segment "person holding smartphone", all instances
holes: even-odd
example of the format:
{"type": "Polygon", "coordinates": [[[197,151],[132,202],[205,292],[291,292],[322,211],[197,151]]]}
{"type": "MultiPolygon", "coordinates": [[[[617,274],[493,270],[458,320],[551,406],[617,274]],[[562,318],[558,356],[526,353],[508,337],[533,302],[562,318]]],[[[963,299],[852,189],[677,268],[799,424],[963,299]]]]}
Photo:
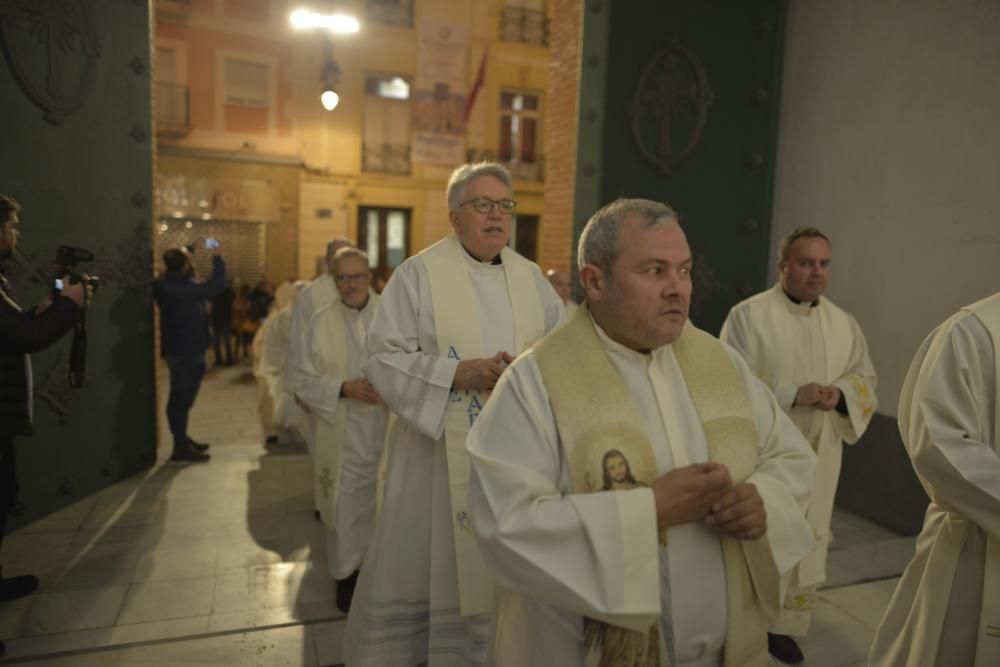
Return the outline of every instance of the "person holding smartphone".
{"type": "Polygon", "coordinates": [[[170,370],[170,389],[166,412],[173,440],[172,462],[204,462],[209,460],[208,445],[194,441],[188,435],[187,429],[189,412],[194,403],[206,368],[205,355],[213,340],[206,302],[224,290],[227,284],[227,270],[221,254],[220,245],[215,239],[206,239],[203,246],[214,251],[212,262],[212,276],[205,282],[196,282],[190,257],[195,247],[167,249],[163,256],[166,271],[153,284],[154,297],[160,309],[161,352],[170,370]]]}
{"type": "MultiPolygon", "coordinates": [[[[33,428],[32,378],[29,354],[40,351],[50,346],[70,331],[78,319],[87,294],[83,283],[62,282],[58,296],[50,294],[35,308],[28,310],[21,307],[7,278],[3,262],[13,256],[19,241],[19,203],[11,197],[0,193],[0,547],[9,513],[17,503],[18,487],[14,441],[15,436],[31,436],[33,428]]],[[[39,581],[33,574],[0,578],[0,602],[12,600],[28,595],[37,588],[39,581]]],[[[0,640],[0,656],[4,653],[5,645],[0,640]]]]}

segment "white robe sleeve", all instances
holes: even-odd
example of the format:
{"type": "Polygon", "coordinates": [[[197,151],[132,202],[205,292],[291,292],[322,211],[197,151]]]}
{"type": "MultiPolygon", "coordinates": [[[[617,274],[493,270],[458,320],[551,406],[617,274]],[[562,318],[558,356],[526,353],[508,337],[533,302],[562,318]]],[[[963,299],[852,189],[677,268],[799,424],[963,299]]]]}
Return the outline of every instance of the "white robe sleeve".
{"type": "Polygon", "coordinates": [[[875,391],[877,386],[877,375],[869,355],[866,340],[854,317],[850,317],[853,338],[847,371],[832,383],[842,392],[848,411],[847,416],[832,410],[833,423],[841,439],[848,444],[855,444],[864,433],[878,405],[875,391]]]}
{"type": "Polygon", "coordinates": [[[767,515],[767,532],[764,539],[742,542],[758,596],[766,612],[776,617],[782,606],[793,567],[816,548],[813,533],[805,517],[805,512],[812,494],[816,458],[810,446],[782,409],[766,386],[754,376],[748,365],[740,355],[730,351],[730,355],[741,375],[750,399],[751,409],[756,418],[760,450],[757,466],[746,481],[755,485],[763,501],[767,515]]]}
{"type": "Polygon", "coordinates": [[[1000,536],[1000,460],[992,444],[995,431],[995,353],[988,332],[975,316],[969,315],[946,324],[926,341],[914,360],[904,385],[899,411],[900,428],[915,469],[933,499],[946,508],[957,511],[991,534],[1000,536]]]}
{"type": "Polygon", "coordinates": [[[427,278],[418,268],[419,257],[412,257],[397,268],[383,292],[368,334],[366,355],[362,370],[392,412],[415,427],[424,435],[436,440],[443,435],[445,416],[453,380],[459,361],[435,354],[427,354],[422,348],[420,338],[420,320],[433,314],[432,303],[422,303],[421,294],[430,290],[421,290],[421,282],[427,278]]]}
{"type": "Polygon", "coordinates": [[[660,614],[660,594],[657,586],[642,586],[642,582],[659,581],[656,511],[652,491],[648,488],[587,494],[569,494],[568,470],[563,465],[554,418],[535,358],[529,352],[507,369],[466,440],[471,460],[469,500],[475,533],[484,559],[494,570],[501,585],[531,597],[541,603],[639,631],[647,629],[660,614]]]}
{"type": "MultiPolygon", "coordinates": [[[[741,307],[736,307],[731,310],[724,323],[719,336],[720,340],[737,350],[748,363],[753,364],[751,338],[753,329],[750,321],[751,309],[748,304],[741,307]]],[[[773,394],[781,410],[787,413],[792,408],[798,390],[797,386],[789,384],[785,385],[779,383],[774,378],[764,382],[773,394]]]]}
{"type": "Polygon", "coordinates": [[[285,390],[294,395],[298,395],[296,389],[301,377],[300,369],[296,362],[305,354],[308,348],[304,339],[309,326],[312,313],[307,289],[303,289],[298,298],[292,305],[291,320],[289,331],[289,338],[287,354],[287,362],[284,374],[285,390]]]}

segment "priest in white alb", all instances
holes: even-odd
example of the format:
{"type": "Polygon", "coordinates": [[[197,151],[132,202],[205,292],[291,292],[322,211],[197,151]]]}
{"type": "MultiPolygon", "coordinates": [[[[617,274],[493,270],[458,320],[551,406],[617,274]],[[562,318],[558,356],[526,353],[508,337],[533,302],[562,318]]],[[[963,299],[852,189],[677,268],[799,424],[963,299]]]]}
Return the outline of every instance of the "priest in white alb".
{"type": "Polygon", "coordinates": [[[467,440],[472,466],[469,498],[475,535],[499,583],[492,630],[490,664],[499,667],[599,666],[646,667],[762,667],[768,664],[765,624],[779,610],[788,573],[814,546],[805,516],[815,457],[803,438],[738,353],[689,323],[692,254],[672,208],[644,199],[621,199],[594,213],[581,235],[578,258],[586,301],[568,324],[542,340],[507,369],[467,440]]]}
{"type": "Polygon", "coordinates": [[[327,530],[327,552],[330,574],[337,583],[337,605],[345,614],[349,610],[359,571],[374,532],[378,467],[384,443],[388,414],[376,391],[362,373],[361,366],[368,328],[378,305],[378,296],[369,293],[371,277],[367,255],[357,248],[347,247],[337,251],[329,267],[340,298],[331,301],[313,314],[303,342],[304,356],[297,361],[303,378],[298,385],[298,397],[314,417],[314,488],[322,522],[327,530]]]}
{"type": "Polygon", "coordinates": [[[546,272],[546,276],[558,296],[563,301],[567,316],[567,319],[571,318],[578,306],[576,302],[572,300],[570,276],[567,272],[551,269],[546,272]]]}
{"type": "Polygon", "coordinates": [[[906,568],[875,636],[869,660],[870,667],[993,667],[1000,664],[1000,431],[1000,390],[1000,292],[959,311],[931,333],[918,350],[903,386],[898,415],[900,431],[917,475],[931,499],[913,559],[906,568]]]}
{"type": "MultiPolygon", "coordinates": [[[[345,247],[353,247],[353,243],[344,237],[335,237],[328,242],[325,257],[326,271],[314,279],[301,290],[292,307],[288,354],[288,364],[283,377],[285,388],[296,400],[305,413],[303,434],[310,456],[314,454],[316,418],[300,398],[301,384],[305,379],[304,367],[301,362],[309,353],[305,341],[312,317],[319,309],[340,297],[332,276],[332,261],[337,251],[345,247]]],[[[315,511],[316,519],[320,518],[318,499],[315,511]]]]}
{"type": "Polygon", "coordinates": [[[442,667],[485,664],[489,611],[492,605],[493,577],[480,558],[471,530],[477,519],[467,506],[468,459],[465,447],[466,434],[490,396],[490,391],[510,361],[563,321],[564,308],[537,266],[507,247],[515,206],[511,176],[502,165],[490,163],[464,165],[453,172],[446,193],[453,234],[400,264],[386,286],[368,337],[368,358],[362,370],[397,417],[390,436],[385,494],[370,557],[363,568],[345,634],[343,662],[351,667],[413,667],[422,663],[442,667]]]}
{"type": "Polygon", "coordinates": [[[283,305],[265,319],[254,338],[255,374],[273,406],[270,425],[274,433],[268,433],[268,442],[278,442],[285,444],[301,441],[304,428],[305,413],[285,386],[284,377],[288,357],[292,308],[299,292],[307,284],[303,281],[296,281],[283,296],[283,305]]]}
{"type": "Polygon", "coordinates": [[[771,388],[779,404],[810,443],[817,456],[815,487],[807,514],[818,548],[798,566],[780,618],[772,625],[769,640],[772,655],[789,664],[799,664],[805,658],[792,636],[803,636],[808,633],[818,585],[825,580],[833,505],[840,474],[843,442],[855,444],[864,433],[877,406],[876,390],[877,376],[868,353],[867,342],[855,319],[824,296],[832,263],[832,247],[827,237],[816,228],[805,227],[794,230],[779,245],[779,282],[775,286],[732,307],[719,337],[739,351],[746,359],[754,373],[771,388]]]}

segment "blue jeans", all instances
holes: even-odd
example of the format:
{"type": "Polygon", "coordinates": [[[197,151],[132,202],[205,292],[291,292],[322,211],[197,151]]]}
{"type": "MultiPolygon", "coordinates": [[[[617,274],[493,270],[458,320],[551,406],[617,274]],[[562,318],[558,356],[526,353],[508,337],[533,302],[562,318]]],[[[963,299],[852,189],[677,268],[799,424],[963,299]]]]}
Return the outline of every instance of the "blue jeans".
{"type": "Polygon", "coordinates": [[[196,399],[206,367],[203,352],[195,355],[166,356],[166,362],[170,371],[170,388],[166,411],[168,422],[174,441],[175,451],[189,448],[187,434],[188,414],[196,399]]]}

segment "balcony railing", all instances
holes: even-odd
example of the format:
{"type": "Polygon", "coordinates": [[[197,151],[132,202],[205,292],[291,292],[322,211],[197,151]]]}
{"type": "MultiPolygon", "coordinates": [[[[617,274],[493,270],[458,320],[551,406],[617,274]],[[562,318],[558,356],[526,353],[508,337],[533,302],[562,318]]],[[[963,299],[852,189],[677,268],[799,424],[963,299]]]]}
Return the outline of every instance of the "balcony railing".
{"type": "Polygon", "coordinates": [[[383,173],[407,175],[411,172],[410,145],[372,144],[364,143],[363,148],[363,154],[362,171],[370,173],[383,173]]]}
{"type": "Polygon", "coordinates": [[[501,40],[541,45],[548,45],[549,29],[548,20],[543,11],[508,6],[503,8],[501,15],[500,32],[501,40]]]}
{"type": "Polygon", "coordinates": [[[501,162],[508,169],[515,180],[541,183],[545,181],[544,159],[543,155],[537,155],[531,160],[504,160],[497,153],[480,149],[468,149],[466,159],[470,162],[488,161],[501,162]]]}
{"type": "Polygon", "coordinates": [[[155,85],[155,120],[158,135],[168,137],[183,137],[190,131],[189,90],[187,86],[175,83],[158,81],[155,85]]]}

